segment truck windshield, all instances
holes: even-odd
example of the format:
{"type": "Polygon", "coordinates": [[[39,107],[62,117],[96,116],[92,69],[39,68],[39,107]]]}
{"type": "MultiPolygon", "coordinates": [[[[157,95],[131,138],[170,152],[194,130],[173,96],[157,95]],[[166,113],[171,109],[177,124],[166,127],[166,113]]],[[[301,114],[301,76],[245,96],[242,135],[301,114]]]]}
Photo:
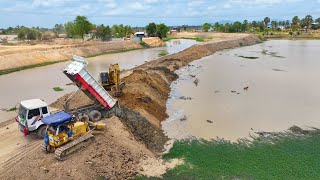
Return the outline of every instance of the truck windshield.
{"type": "Polygon", "coordinates": [[[20,118],[26,119],[26,116],[27,110],[28,109],[24,108],[21,104],[19,108],[18,114],[20,118]]]}

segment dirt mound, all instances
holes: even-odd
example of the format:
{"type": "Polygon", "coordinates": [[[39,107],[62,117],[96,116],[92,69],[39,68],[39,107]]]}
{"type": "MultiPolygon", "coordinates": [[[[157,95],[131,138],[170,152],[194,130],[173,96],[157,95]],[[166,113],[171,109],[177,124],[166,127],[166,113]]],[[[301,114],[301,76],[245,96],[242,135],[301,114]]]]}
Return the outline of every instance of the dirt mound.
{"type": "Polygon", "coordinates": [[[22,176],[25,179],[96,179],[100,178],[113,179],[128,179],[136,176],[141,168],[139,164],[141,159],[156,159],[150,151],[142,144],[136,141],[134,136],[127,129],[115,116],[113,118],[106,120],[107,128],[104,132],[99,132],[95,133],[95,142],[86,148],[80,150],[75,154],[71,154],[67,161],[59,161],[55,159],[53,154],[45,154],[41,152],[40,143],[36,149],[22,160],[16,163],[15,166],[0,175],[1,179],[21,179],[22,176]]]}
{"type": "Polygon", "coordinates": [[[162,40],[158,37],[149,37],[147,38],[142,38],[143,43],[144,42],[151,47],[156,47],[163,46],[165,44],[163,40],[162,40]]]}
{"type": "Polygon", "coordinates": [[[150,71],[135,70],[132,74],[125,78],[126,86],[124,90],[123,96],[118,98],[119,102],[123,105],[142,114],[145,117],[150,120],[150,122],[160,128],[160,123],[159,119],[163,119],[167,118],[166,113],[161,109],[165,109],[165,104],[170,90],[169,87],[170,85],[159,73],[150,71]]]}
{"type": "MultiPolygon", "coordinates": [[[[73,98],[72,97],[68,104],[70,109],[73,108],[80,107],[85,105],[92,104],[93,102],[92,100],[81,91],[80,91],[76,93],[73,98]]],[[[59,109],[64,109],[64,105],[66,101],[72,94],[73,93],[69,93],[56,100],[56,101],[49,105],[52,107],[59,109]]]]}

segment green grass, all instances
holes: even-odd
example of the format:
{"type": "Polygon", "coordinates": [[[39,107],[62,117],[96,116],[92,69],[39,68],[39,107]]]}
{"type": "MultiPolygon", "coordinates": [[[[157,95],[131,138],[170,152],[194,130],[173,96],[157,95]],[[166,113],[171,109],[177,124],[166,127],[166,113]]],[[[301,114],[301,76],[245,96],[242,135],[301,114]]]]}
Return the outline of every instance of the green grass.
{"type": "Polygon", "coordinates": [[[53,87],[53,90],[57,92],[63,91],[64,89],[60,87],[53,87]]]}
{"type": "MultiPolygon", "coordinates": [[[[244,179],[320,179],[320,132],[317,130],[306,135],[289,133],[274,133],[267,137],[257,137],[250,141],[244,139],[235,143],[222,140],[205,141],[207,140],[185,140],[176,142],[170,152],[162,157],[167,160],[175,158],[180,158],[184,159],[185,163],[174,168],[166,172],[163,176],[164,179],[233,179],[237,178],[244,179]]],[[[141,179],[148,179],[145,177],[138,177],[141,179]]]]}
{"type": "Polygon", "coordinates": [[[160,57],[162,57],[167,56],[169,53],[165,51],[162,52],[157,55],[160,57]]]}
{"type": "Polygon", "coordinates": [[[3,75],[15,72],[24,70],[38,67],[45,66],[57,63],[67,61],[65,60],[59,60],[61,61],[47,62],[42,63],[31,65],[25,66],[16,68],[1,70],[0,71],[0,76],[3,75]]]}
{"type": "Polygon", "coordinates": [[[249,59],[258,59],[259,57],[245,56],[239,55],[238,57],[249,59]]]}

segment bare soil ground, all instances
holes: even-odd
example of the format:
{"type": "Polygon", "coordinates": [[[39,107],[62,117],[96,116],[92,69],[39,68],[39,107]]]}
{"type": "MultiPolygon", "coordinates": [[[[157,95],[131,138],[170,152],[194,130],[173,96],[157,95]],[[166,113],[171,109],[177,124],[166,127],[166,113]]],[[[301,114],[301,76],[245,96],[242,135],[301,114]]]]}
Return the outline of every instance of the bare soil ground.
{"type": "MultiPolygon", "coordinates": [[[[252,45],[261,41],[258,37],[251,35],[242,35],[238,37],[233,36],[225,40],[209,42],[193,46],[179,53],[167,56],[140,66],[132,70],[124,79],[126,86],[124,90],[124,96],[118,98],[120,105],[138,112],[134,114],[125,112],[126,119],[122,119],[112,118],[107,121],[107,130],[97,134],[96,141],[90,146],[71,156],[68,160],[61,162],[57,161],[50,155],[42,154],[37,141],[33,141],[32,149],[25,151],[24,148],[30,146],[22,146],[17,152],[23,154],[11,163],[2,164],[3,169],[0,175],[0,179],[51,179],[55,178],[60,179],[95,179],[101,176],[112,179],[122,179],[131,178],[139,174],[146,174],[150,175],[150,171],[147,172],[144,168],[148,168],[162,166],[154,169],[161,170],[171,167],[157,160],[155,154],[164,144],[166,138],[161,138],[161,130],[154,129],[160,127],[160,122],[167,118],[165,103],[169,95],[171,82],[178,78],[174,71],[194,60],[196,60],[214,53],[219,50],[238,47],[246,45],[252,45]],[[149,124],[144,121],[149,121],[149,124]],[[150,162],[150,159],[155,162],[150,162]]],[[[90,102],[83,94],[79,93],[70,104],[72,106],[79,106],[79,104],[85,104],[90,102]]],[[[64,96],[52,105],[58,108],[62,106],[64,96]]],[[[15,158],[15,154],[7,154],[5,158],[15,158]]],[[[13,138],[8,144],[17,141],[13,138]]],[[[155,176],[162,173],[154,171],[155,176]]],[[[0,144],[1,148],[7,144],[0,144]]]]}
{"type": "Polygon", "coordinates": [[[204,38],[213,39],[214,41],[225,40],[235,39],[245,37],[249,34],[233,33],[228,33],[210,32],[180,32],[176,34],[175,33],[174,37],[179,38],[193,38],[197,37],[204,38]]]}
{"type": "Polygon", "coordinates": [[[31,46],[0,46],[0,70],[11,69],[31,65],[64,60],[71,59],[72,55],[76,54],[82,56],[86,56],[93,55],[115,51],[142,48],[142,46],[138,43],[133,42],[129,41],[123,41],[119,42],[86,42],[77,44],[65,45],[51,45],[43,44],[31,46]]]}

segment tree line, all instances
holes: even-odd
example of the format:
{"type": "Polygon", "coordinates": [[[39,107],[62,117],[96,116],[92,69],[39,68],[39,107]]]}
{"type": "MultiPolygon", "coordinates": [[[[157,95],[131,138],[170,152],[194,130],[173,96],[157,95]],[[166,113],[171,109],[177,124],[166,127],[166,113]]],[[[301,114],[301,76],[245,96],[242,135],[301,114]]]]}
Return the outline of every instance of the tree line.
{"type": "MultiPolygon", "coordinates": [[[[19,40],[43,40],[44,32],[48,31],[52,31],[57,38],[59,34],[65,34],[69,38],[80,38],[84,39],[86,34],[90,33],[91,34],[90,38],[98,38],[102,40],[110,40],[112,37],[117,38],[129,37],[133,34],[135,30],[131,26],[122,24],[118,25],[113,25],[112,27],[103,25],[96,25],[90,22],[87,17],[83,16],[78,16],[72,21],[67,22],[64,24],[56,24],[52,29],[35,27],[30,28],[22,26],[18,26],[14,28],[10,27],[2,31],[3,34],[17,34],[19,40]]],[[[149,23],[145,28],[139,30],[146,30],[149,36],[157,36],[161,38],[165,37],[170,29],[169,27],[164,24],[149,23]]]]}
{"type": "Polygon", "coordinates": [[[272,20],[268,17],[266,17],[261,21],[255,21],[249,22],[247,19],[242,22],[237,21],[233,23],[228,23],[222,24],[218,22],[217,22],[212,25],[209,23],[204,23],[202,27],[204,31],[208,31],[212,28],[214,31],[225,32],[233,33],[236,32],[268,32],[269,29],[281,31],[279,30],[284,29],[295,31],[300,31],[303,29],[305,29],[307,33],[311,28],[316,29],[320,28],[320,18],[318,18],[314,20],[312,16],[308,15],[301,19],[297,16],[294,16],[291,20],[282,21],[278,21],[272,20]],[[314,22],[319,24],[312,26],[314,22]]]}

